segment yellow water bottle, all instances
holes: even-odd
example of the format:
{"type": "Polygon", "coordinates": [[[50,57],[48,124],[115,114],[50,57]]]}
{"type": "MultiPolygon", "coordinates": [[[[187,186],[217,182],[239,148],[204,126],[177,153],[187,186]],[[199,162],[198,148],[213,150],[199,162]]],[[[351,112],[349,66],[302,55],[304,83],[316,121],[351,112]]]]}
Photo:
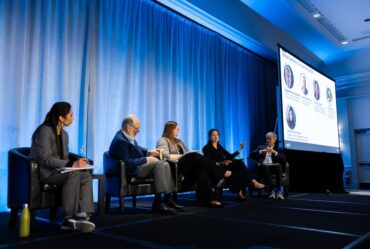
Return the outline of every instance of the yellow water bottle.
{"type": "Polygon", "coordinates": [[[29,236],[30,234],[30,212],[28,208],[28,204],[24,204],[21,215],[20,222],[20,226],[19,235],[21,238],[25,238],[29,236]]]}

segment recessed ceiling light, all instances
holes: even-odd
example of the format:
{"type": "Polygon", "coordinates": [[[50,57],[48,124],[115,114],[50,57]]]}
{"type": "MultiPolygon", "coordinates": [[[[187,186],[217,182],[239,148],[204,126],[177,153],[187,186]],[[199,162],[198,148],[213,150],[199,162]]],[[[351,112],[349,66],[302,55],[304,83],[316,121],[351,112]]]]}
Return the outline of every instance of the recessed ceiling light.
{"type": "Polygon", "coordinates": [[[315,12],[317,13],[312,14],[313,17],[317,19],[317,18],[321,17],[321,13],[319,12],[315,12]]]}
{"type": "Polygon", "coordinates": [[[341,43],[342,45],[346,45],[350,42],[346,41],[342,41],[341,43]]]}

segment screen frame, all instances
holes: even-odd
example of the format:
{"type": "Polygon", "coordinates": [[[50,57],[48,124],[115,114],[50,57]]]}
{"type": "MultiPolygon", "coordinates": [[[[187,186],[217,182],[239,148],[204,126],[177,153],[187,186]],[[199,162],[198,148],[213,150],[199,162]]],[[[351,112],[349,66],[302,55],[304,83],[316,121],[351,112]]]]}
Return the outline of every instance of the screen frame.
{"type": "MultiPolygon", "coordinates": [[[[285,124],[283,115],[283,97],[282,99],[283,93],[283,88],[281,80],[282,77],[281,72],[281,65],[280,50],[282,50],[292,55],[293,56],[302,63],[316,71],[318,73],[326,77],[334,82],[335,92],[336,90],[336,80],[324,73],[302,59],[294,53],[287,49],[283,46],[281,44],[277,44],[278,51],[277,49],[278,59],[277,63],[278,65],[278,82],[280,90],[279,97],[280,104],[280,108],[279,113],[280,111],[281,133],[282,136],[281,141],[282,145],[285,150],[300,151],[305,151],[321,153],[340,154],[341,152],[341,148],[339,130],[338,108],[337,103],[337,94],[335,100],[336,107],[337,125],[338,148],[337,152],[322,151],[297,149],[287,148],[285,143],[284,130],[286,124],[285,124]]],[[[319,146],[323,146],[324,147],[326,145],[317,145],[319,146]]]]}

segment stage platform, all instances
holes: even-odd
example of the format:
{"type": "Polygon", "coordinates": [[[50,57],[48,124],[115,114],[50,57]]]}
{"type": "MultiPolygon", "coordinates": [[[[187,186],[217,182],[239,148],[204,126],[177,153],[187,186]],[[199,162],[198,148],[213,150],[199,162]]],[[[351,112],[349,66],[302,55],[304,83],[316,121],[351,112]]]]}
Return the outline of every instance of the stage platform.
{"type": "Polygon", "coordinates": [[[0,213],[0,248],[36,248],[40,249],[75,248],[120,248],[131,249],[148,248],[171,249],[222,248],[226,249],[243,248],[263,248],[267,249],[286,248],[300,249],[305,248],[370,248],[370,197],[367,192],[355,191],[351,194],[329,194],[291,193],[288,199],[284,201],[270,200],[264,195],[260,197],[256,196],[251,197],[248,202],[237,202],[234,195],[225,190],[224,195],[224,208],[209,208],[197,206],[194,197],[194,193],[179,194],[179,202],[186,206],[187,212],[176,215],[166,216],[151,213],[150,207],[152,198],[148,197],[138,199],[136,208],[132,208],[128,198],[123,215],[118,214],[118,203],[113,201],[111,211],[105,215],[91,218],[96,224],[97,228],[92,234],[83,234],[76,232],[65,232],[61,231],[57,222],[51,223],[46,219],[47,215],[46,211],[37,212],[37,220],[31,238],[22,240],[18,236],[18,227],[14,229],[7,228],[8,212],[0,213]]]}

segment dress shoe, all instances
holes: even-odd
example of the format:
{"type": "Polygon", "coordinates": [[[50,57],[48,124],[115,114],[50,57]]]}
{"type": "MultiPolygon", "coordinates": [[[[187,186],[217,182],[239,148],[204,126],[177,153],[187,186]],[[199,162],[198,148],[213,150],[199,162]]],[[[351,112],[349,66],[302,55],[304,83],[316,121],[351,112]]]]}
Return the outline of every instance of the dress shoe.
{"type": "Polygon", "coordinates": [[[179,212],[186,212],[186,209],[185,211],[184,206],[180,205],[174,201],[172,200],[168,200],[166,203],[167,206],[174,209],[179,212]]]}
{"type": "Polygon", "coordinates": [[[157,212],[157,213],[169,215],[173,215],[177,214],[176,210],[166,205],[165,203],[161,202],[162,203],[157,203],[153,204],[152,209],[153,212],[157,212]]]}

